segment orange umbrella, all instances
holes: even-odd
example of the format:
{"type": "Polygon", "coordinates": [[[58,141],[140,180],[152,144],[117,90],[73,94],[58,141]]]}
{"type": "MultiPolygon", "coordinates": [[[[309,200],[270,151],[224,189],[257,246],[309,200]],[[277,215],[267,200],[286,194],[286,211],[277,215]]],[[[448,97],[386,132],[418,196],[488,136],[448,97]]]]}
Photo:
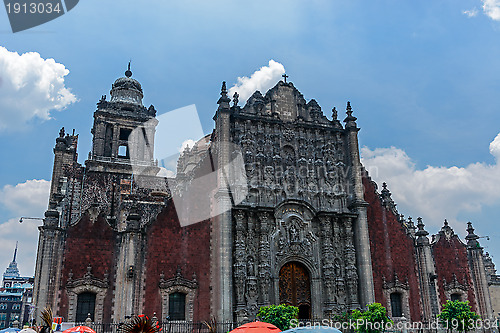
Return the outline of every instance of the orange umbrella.
{"type": "Polygon", "coordinates": [[[282,332],[279,328],[272,324],[258,321],[254,322],[251,322],[238,327],[228,333],[273,333],[282,332]]]}
{"type": "Polygon", "coordinates": [[[85,326],[77,326],[67,329],[61,333],[96,333],[94,330],[89,327],[85,326]]]}

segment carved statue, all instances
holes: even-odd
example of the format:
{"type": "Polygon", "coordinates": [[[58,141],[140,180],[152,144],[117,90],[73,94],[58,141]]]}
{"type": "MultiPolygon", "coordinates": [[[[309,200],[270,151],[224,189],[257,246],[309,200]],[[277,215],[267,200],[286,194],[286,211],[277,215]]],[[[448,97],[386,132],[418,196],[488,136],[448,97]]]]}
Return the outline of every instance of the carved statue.
{"type": "Polygon", "coordinates": [[[290,228],[290,242],[299,242],[299,234],[295,226],[293,224],[290,228]]]}

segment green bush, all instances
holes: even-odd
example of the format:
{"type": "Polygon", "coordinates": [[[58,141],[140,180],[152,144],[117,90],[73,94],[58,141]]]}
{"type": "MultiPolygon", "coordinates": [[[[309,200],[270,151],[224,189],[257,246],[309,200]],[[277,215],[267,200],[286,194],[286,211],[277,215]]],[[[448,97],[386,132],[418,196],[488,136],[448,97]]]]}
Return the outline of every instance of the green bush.
{"type": "Polygon", "coordinates": [[[463,302],[459,301],[451,301],[449,300],[443,305],[441,313],[438,316],[442,325],[447,328],[448,331],[455,329],[460,332],[466,332],[469,330],[474,329],[476,322],[481,317],[472,311],[468,301],[463,302]]]}
{"type": "Polygon", "coordinates": [[[384,306],[379,303],[372,303],[367,305],[368,309],[364,311],[361,311],[357,309],[353,310],[350,316],[352,321],[356,321],[358,323],[356,331],[360,333],[376,333],[384,331],[388,323],[393,323],[393,321],[387,316],[387,312],[384,306]]]}
{"type": "Polygon", "coordinates": [[[299,310],[298,307],[282,304],[280,305],[274,305],[264,306],[260,307],[257,317],[262,321],[272,324],[276,326],[283,331],[290,328],[290,323],[292,319],[297,319],[299,310]]]}

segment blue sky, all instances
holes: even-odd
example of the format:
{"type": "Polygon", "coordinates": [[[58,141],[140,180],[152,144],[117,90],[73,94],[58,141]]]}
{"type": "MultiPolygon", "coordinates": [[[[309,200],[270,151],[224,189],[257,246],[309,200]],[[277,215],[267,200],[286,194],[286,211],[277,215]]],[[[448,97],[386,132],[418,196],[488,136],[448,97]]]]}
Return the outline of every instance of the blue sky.
{"type": "MultiPolygon", "coordinates": [[[[472,221],[479,235],[489,235],[492,240],[482,242],[497,262],[500,258],[500,234],[496,229],[500,207],[500,150],[500,138],[490,145],[500,132],[500,4],[497,0],[404,1],[400,0],[364,1],[108,1],[84,0],[68,13],[39,27],[12,34],[4,9],[0,9],[0,45],[12,61],[0,58],[0,79],[6,82],[18,74],[2,65],[16,60],[12,53],[37,52],[41,59],[52,59],[70,72],[65,75],[56,73],[52,82],[58,90],[68,89],[61,111],[41,94],[34,95],[22,90],[8,91],[5,84],[0,86],[0,150],[0,268],[8,266],[16,240],[20,240],[19,261],[22,275],[33,274],[37,238],[36,221],[17,224],[18,216],[42,216],[46,206],[44,194],[51,176],[53,156],[52,149],[60,128],[75,129],[79,136],[80,163],[85,160],[91,145],[92,114],[101,95],[108,94],[113,81],[122,75],[131,58],[134,77],[143,85],[145,105],[154,104],[159,114],[195,103],[205,133],[211,132],[221,81],[226,80],[229,87],[238,83],[238,77],[249,76],[273,60],[283,65],[289,78],[307,99],[315,98],[329,117],[335,105],[342,117],[346,102],[350,99],[361,130],[359,136],[365,162],[378,182],[387,181],[401,212],[414,217],[422,216],[430,232],[436,232],[446,218],[463,239],[466,221],[472,221]],[[45,112],[34,114],[32,110],[46,102],[45,112]],[[26,104],[12,105],[12,96],[26,104]]],[[[55,64],[44,62],[44,67],[57,68],[55,64]]],[[[41,63],[34,60],[29,67],[41,63]]]]}

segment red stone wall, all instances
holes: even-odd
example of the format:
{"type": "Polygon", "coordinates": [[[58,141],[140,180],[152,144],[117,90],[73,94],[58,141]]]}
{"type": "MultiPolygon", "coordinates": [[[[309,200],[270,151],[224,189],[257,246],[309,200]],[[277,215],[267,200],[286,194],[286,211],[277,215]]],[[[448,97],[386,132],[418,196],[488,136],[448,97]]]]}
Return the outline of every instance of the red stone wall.
{"type": "Polygon", "coordinates": [[[174,277],[178,266],[181,268],[182,277],[192,281],[192,276],[195,272],[198,284],[194,306],[194,321],[210,320],[210,222],[206,221],[180,228],[174,205],[171,200],[167,206],[159,215],[157,219],[147,230],[147,240],[145,294],[144,313],[151,315],[156,312],[158,318],[164,320],[167,315],[162,313],[161,306],[161,296],[159,290],[160,273],[165,274],[165,281],[174,277]]]}
{"type": "Polygon", "coordinates": [[[111,316],[113,284],[115,271],[115,252],[116,234],[101,215],[99,216],[93,224],[87,214],[82,217],[79,223],[68,228],[63,260],[62,277],[60,293],[59,311],[58,315],[68,319],[68,296],[65,287],[68,277],[69,272],[72,271],[73,275],[73,279],[81,279],[87,271],[87,266],[90,264],[92,268],[92,274],[99,279],[103,279],[106,272],[109,276],[110,286],[104,302],[104,322],[111,322],[111,316]]]}
{"type": "Polygon", "coordinates": [[[389,210],[382,206],[381,200],[376,192],[375,186],[368,178],[363,178],[363,182],[365,191],[365,199],[369,204],[367,211],[372,263],[375,294],[375,300],[386,307],[390,301],[386,299],[383,293],[383,276],[388,283],[393,281],[395,271],[401,283],[408,279],[409,287],[409,297],[410,315],[412,321],[420,321],[421,315],[419,289],[413,241],[406,233],[405,229],[400,223],[395,215],[389,210]]]}
{"type": "Polygon", "coordinates": [[[438,283],[439,301],[442,306],[446,301],[444,290],[444,278],[448,284],[453,280],[453,274],[456,275],[458,282],[463,283],[464,277],[469,286],[468,293],[468,299],[473,310],[477,311],[476,303],[470,271],[468,264],[466,245],[459,240],[458,236],[454,234],[448,241],[444,235],[440,235],[438,241],[432,245],[432,251],[435,261],[436,273],[438,276],[438,283]]]}

